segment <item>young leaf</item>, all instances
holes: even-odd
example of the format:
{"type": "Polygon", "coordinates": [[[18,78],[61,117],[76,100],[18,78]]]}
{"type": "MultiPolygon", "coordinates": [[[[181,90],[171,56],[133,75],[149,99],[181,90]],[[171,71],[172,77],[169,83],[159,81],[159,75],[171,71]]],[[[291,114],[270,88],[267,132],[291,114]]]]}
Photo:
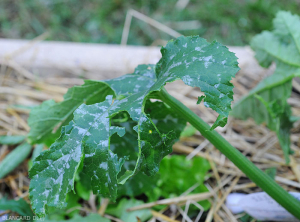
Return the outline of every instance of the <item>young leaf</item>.
{"type": "Polygon", "coordinates": [[[30,144],[26,143],[23,143],[17,147],[12,151],[1,161],[0,166],[0,178],[2,178],[12,171],[21,163],[25,160],[31,151],[32,148],[30,144]]]}
{"type": "Polygon", "coordinates": [[[164,158],[161,164],[160,175],[161,184],[160,187],[162,190],[163,196],[167,198],[174,194],[179,195],[181,194],[197,183],[203,184],[205,176],[210,169],[210,165],[208,161],[200,157],[195,157],[191,160],[187,160],[185,156],[179,155],[174,155],[164,158]]]}
{"type": "MultiPolygon", "coordinates": [[[[179,196],[190,188],[197,184],[198,186],[191,192],[194,193],[208,192],[208,189],[204,185],[204,178],[210,169],[210,165],[208,161],[200,157],[195,157],[191,160],[187,160],[185,156],[179,155],[174,155],[166,157],[162,160],[159,172],[160,179],[158,180],[156,192],[162,197],[169,198],[175,196],[179,196]]],[[[209,209],[210,205],[209,201],[201,201],[201,205],[205,208],[205,210],[209,209]]],[[[152,190],[148,190],[146,193],[148,197],[152,198],[156,196],[155,195],[152,190]]],[[[156,201],[156,199],[151,199],[151,201],[156,201]]]]}
{"type": "Polygon", "coordinates": [[[257,59],[263,67],[268,67],[272,62],[276,62],[276,69],[273,75],[268,77],[262,81],[247,95],[243,98],[235,105],[231,114],[235,117],[245,119],[252,117],[259,124],[266,122],[268,127],[272,130],[276,132],[279,139],[280,144],[283,149],[286,161],[289,161],[288,155],[291,153],[290,146],[289,132],[292,127],[293,123],[291,116],[291,109],[287,101],[291,94],[292,86],[292,79],[295,77],[300,76],[300,28],[300,17],[287,12],[279,11],[274,21],[274,29],[272,32],[266,31],[254,37],[251,43],[251,47],[255,50],[257,59]]]}

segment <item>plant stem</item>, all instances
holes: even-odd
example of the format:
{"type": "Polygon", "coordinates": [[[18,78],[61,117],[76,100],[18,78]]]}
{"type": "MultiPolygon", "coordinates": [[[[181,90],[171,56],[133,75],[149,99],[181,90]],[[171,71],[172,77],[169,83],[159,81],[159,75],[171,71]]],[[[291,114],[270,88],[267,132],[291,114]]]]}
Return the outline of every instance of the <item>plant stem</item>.
{"type": "Polygon", "coordinates": [[[259,187],[264,191],[277,202],[288,211],[297,218],[300,219],[300,202],[281,187],[273,180],[257,167],[240,152],[235,148],[225,139],[218,133],[214,130],[210,130],[210,126],[182,103],[173,97],[163,88],[158,94],[159,98],[173,109],[179,114],[181,115],[203,135],[207,139],[218,149],[231,161],[247,176],[259,187]]]}

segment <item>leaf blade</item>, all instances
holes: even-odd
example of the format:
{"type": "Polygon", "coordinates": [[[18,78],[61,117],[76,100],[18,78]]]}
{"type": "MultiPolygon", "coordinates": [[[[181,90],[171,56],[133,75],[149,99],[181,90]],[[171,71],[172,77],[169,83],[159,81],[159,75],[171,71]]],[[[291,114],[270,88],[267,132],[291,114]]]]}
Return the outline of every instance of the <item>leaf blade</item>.
{"type": "Polygon", "coordinates": [[[30,153],[32,148],[31,145],[25,142],[17,147],[12,151],[1,161],[0,166],[0,178],[2,178],[12,171],[20,164],[25,160],[30,153]]]}
{"type": "Polygon", "coordinates": [[[163,56],[161,60],[158,62],[156,71],[159,78],[165,79],[165,82],[170,82],[181,78],[185,84],[194,87],[199,87],[205,95],[204,102],[205,106],[214,110],[219,113],[219,117],[211,128],[213,129],[219,126],[223,126],[226,124],[228,115],[231,108],[231,103],[233,100],[233,85],[229,82],[239,69],[238,66],[237,59],[233,53],[229,52],[227,48],[219,43],[215,42],[209,43],[205,40],[195,36],[193,37],[180,37],[174,41],[169,42],[165,48],[164,46],[161,50],[163,56]]]}
{"type": "Polygon", "coordinates": [[[17,213],[22,216],[29,216],[31,221],[33,220],[33,217],[34,215],[30,207],[30,206],[24,199],[20,198],[20,199],[16,201],[17,200],[8,200],[5,198],[1,198],[0,201],[0,210],[10,210],[17,213]]]}
{"type": "Polygon", "coordinates": [[[26,136],[21,136],[18,135],[14,136],[0,136],[0,144],[7,145],[15,145],[21,143],[24,139],[25,141],[26,136]]]}

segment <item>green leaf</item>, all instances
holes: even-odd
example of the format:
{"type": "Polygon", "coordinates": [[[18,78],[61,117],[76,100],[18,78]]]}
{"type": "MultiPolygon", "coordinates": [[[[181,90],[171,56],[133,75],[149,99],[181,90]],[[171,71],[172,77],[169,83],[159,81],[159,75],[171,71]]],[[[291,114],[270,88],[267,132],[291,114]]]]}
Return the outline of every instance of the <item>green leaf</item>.
{"type": "Polygon", "coordinates": [[[183,131],[181,133],[180,137],[190,137],[194,135],[196,135],[194,134],[198,131],[191,125],[187,125],[183,131]]]}
{"type": "MultiPolygon", "coordinates": [[[[63,127],[61,136],[49,149],[37,158],[30,172],[32,180],[30,187],[30,194],[34,209],[39,216],[45,215],[45,206],[52,206],[65,207],[65,194],[73,189],[75,175],[83,160],[83,168],[79,178],[89,184],[95,194],[100,194],[113,200],[117,197],[117,184],[123,184],[140,170],[148,175],[153,175],[158,172],[160,162],[164,156],[171,153],[173,144],[179,137],[185,122],[168,107],[161,103],[151,103],[148,99],[154,97],[159,98],[159,92],[166,83],[181,79],[188,85],[201,87],[206,96],[204,100],[205,104],[215,110],[220,114],[212,129],[219,125],[223,126],[226,122],[232,99],[232,86],[230,80],[238,70],[236,58],[226,47],[216,42],[210,43],[198,37],[181,37],[169,43],[161,50],[162,58],[157,65],[139,65],[133,74],[128,74],[118,78],[104,81],[89,81],[84,84],[93,86],[98,97],[88,102],[95,105],[81,105],[74,113],[74,120],[68,125],[63,127]],[[112,96],[106,97],[105,101],[100,103],[94,103],[101,100],[109,94],[114,95],[116,100],[112,101],[112,96]],[[126,159],[126,166],[120,169],[126,159]],[[130,122],[122,124],[126,119],[130,122]],[[132,146],[128,145],[132,142],[136,143],[132,146]]],[[[44,140],[50,136],[48,128],[53,129],[64,120],[72,117],[71,112],[87,99],[84,95],[91,91],[82,86],[73,90],[80,99],[71,95],[72,89],[68,92],[64,102],[60,103],[47,102],[32,113],[31,118],[39,114],[38,110],[44,110],[43,118],[37,118],[32,126],[33,130],[30,138],[37,140],[44,140]],[[40,125],[47,125],[48,133],[41,130],[40,125]],[[86,89],[81,95],[80,91],[82,88],[86,89]],[[38,136],[38,132],[43,132],[42,136],[38,136]]]]}
{"type": "Polygon", "coordinates": [[[79,215],[74,216],[72,219],[66,220],[53,220],[45,219],[44,222],[53,222],[51,221],[60,222],[96,222],[94,221],[101,222],[110,222],[110,220],[102,217],[98,214],[92,213],[85,217],[82,217],[79,215]]]}
{"type": "Polygon", "coordinates": [[[280,144],[284,152],[286,162],[290,161],[288,155],[291,153],[290,146],[289,132],[293,125],[293,121],[291,115],[291,109],[287,101],[291,94],[292,86],[292,79],[295,77],[300,76],[300,29],[300,17],[287,12],[279,11],[274,21],[274,29],[272,32],[266,31],[254,37],[251,43],[251,47],[255,50],[257,59],[262,66],[267,67],[274,61],[276,64],[276,69],[273,75],[268,77],[261,82],[235,105],[231,114],[235,117],[242,119],[246,119],[252,117],[256,122],[258,124],[265,122],[272,131],[275,131],[279,139],[280,144]]]}
{"type": "Polygon", "coordinates": [[[47,210],[48,212],[47,219],[52,220],[62,220],[67,217],[67,218],[71,218],[76,217],[80,212],[81,207],[82,209],[81,203],[79,203],[80,197],[78,194],[71,191],[66,196],[66,208],[64,209],[62,209],[54,207],[49,207],[48,205],[47,210]]]}
{"type": "Polygon", "coordinates": [[[35,107],[31,110],[30,115],[28,119],[28,123],[31,129],[28,135],[28,140],[32,143],[44,143],[50,146],[59,136],[60,130],[62,126],[67,124],[72,118],[73,113],[82,103],[91,104],[103,101],[108,94],[113,94],[110,88],[106,86],[102,83],[93,81],[85,80],[84,85],[72,87],[68,91],[64,96],[64,101],[59,103],[52,100],[45,101],[39,106],[35,107]]]}
{"type": "Polygon", "coordinates": [[[43,150],[44,148],[44,144],[37,144],[34,149],[33,151],[31,160],[33,161],[37,158],[35,157],[38,157],[43,150]]]}
{"type": "Polygon", "coordinates": [[[42,151],[44,148],[44,144],[37,144],[34,149],[32,155],[32,156],[28,163],[28,167],[30,170],[31,166],[32,168],[33,162],[38,155],[39,157],[39,155],[42,151]]]}
{"type": "Polygon", "coordinates": [[[1,161],[0,166],[0,178],[2,178],[12,171],[21,163],[25,160],[30,153],[32,148],[30,144],[26,143],[23,143],[17,147],[12,151],[1,161]]]}
{"type": "MultiPolygon", "coordinates": [[[[144,135],[147,140],[142,141],[143,143],[135,143],[138,139],[138,135],[132,129],[132,127],[136,129],[134,121],[126,121],[131,125],[121,124],[120,125],[126,127],[126,136],[122,137],[121,140],[113,140],[112,149],[120,156],[129,156],[128,161],[137,159],[135,157],[131,158],[133,153],[135,153],[139,150],[138,146],[141,145],[141,149],[142,161],[139,167],[145,174],[150,175],[154,175],[158,171],[160,162],[163,157],[172,152],[172,146],[179,137],[181,132],[184,128],[186,124],[186,121],[164,104],[161,102],[155,102],[153,103],[148,100],[147,99],[144,110],[147,117],[151,120],[152,126],[145,129],[140,129],[140,142],[144,135]],[[152,147],[147,146],[142,144],[145,143],[150,140],[154,141],[157,140],[152,147]],[[128,147],[126,154],[122,147],[128,147]],[[166,135],[167,138],[162,137],[159,135],[166,135]],[[165,139],[165,141],[161,142],[159,141],[165,139]]],[[[129,162],[126,167],[130,166],[129,162]]]]}
{"type": "Polygon", "coordinates": [[[30,185],[30,198],[32,202],[32,206],[36,214],[40,217],[45,215],[45,205],[62,208],[66,206],[66,193],[74,189],[74,181],[75,175],[80,164],[84,160],[83,174],[86,174],[92,186],[92,190],[96,194],[100,193],[105,196],[115,199],[117,186],[117,175],[122,164],[122,159],[118,159],[118,157],[110,151],[109,147],[110,125],[110,119],[108,118],[108,111],[112,104],[112,96],[108,96],[106,101],[92,105],[88,105],[82,104],[74,113],[74,119],[69,125],[62,128],[62,135],[49,149],[41,153],[36,159],[30,171],[30,176],[32,179],[30,185]]]}
{"type": "Polygon", "coordinates": [[[76,191],[78,195],[79,196],[83,199],[85,200],[89,200],[90,196],[90,190],[85,187],[80,181],[77,181],[75,185],[76,191]]]}
{"type": "Polygon", "coordinates": [[[197,37],[180,37],[174,41],[170,41],[167,45],[168,46],[161,48],[162,58],[158,63],[156,67],[156,71],[158,82],[171,82],[177,79],[181,79],[186,84],[193,87],[199,87],[205,95],[199,98],[204,99],[204,105],[214,110],[220,114],[214,124],[213,123],[212,130],[218,126],[225,126],[229,112],[231,109],[231,103],[233,100],[233,86],[230,82],[231,78],[235,76],[236,72],[239,70],[235,55],[229,51],[226,47],[215,41],[211,43],[209,43],[204,39],[197,37]]]}
{"type": "MultiPolygon", "coordinates": [[[[204,159],[199,157],[195,157],[191,160],[187,160],[185,156],[177,155],[173,155],[165,158],[161,161],[160,168],[158,174],[154,177],[148,177],[140,172],[136,175],[128,180],[125,184],[119,187],[119,196],[129,196],[134,197],[144,193],[148,196],[149,200],[147,201],[155,201],[161,197],[168,198],[180,195],[196,184],[199,185],[191,192],[193,193],[208,192],[207,188],[204,185],[204,179],[208,172],[210,168],[210,164],[204,159]]],[[[200,203],[205,209],[209,209],[210,205],[209,201],[201,201],[200,203]]]]}
{"type": "Polygon", "coordinates": [[[154,175],[158,170],[160,160],[166,155],[171,152],[171,148],[177,137],[176,133],[172,130],[165,133],[160,131],[160,130],[146,113],[145,108],[146,99],[150,92],[155,90],[151,88],[156,82],[154,70],[154,65],[142,65],[137,68],[133,74],[126,75],[116,79],[105,81],[109,84],[116,94],[117,98],[124,98],[114,103],[114,112],[112,116],[120,112],[124,111],[128,112],[132,120],[137,124],[134,128],[138,135],[138,146],[139,150],[138,159],[134,170],[126,172],[125,176],[120,179],[120,183],[124,183],[128,178],[134,174],[139,164],[141,163],[144,172],[148,175],[154,175]]]}
{"type": "Polygon", "coordinates": [[[132,207],[140,205],[145,203],[143,201],[132,199],[128,199],[124,198],[122,199],[121,199],[117,206],[109,206],[109,207],[106,211],[106,213],[115,216],[125,222],[132,222],[137,221],[137,217],[138,218],[142,221],[146,221],[152,215],[149,209],[137,210],[138,211],[127,212],[127,209],[132,207]]]}
{"type": "MultiPolygon", "coordinates": [[[[152,149],[151,154],[147,154],[143,149],[142,151],[143,161],[140,166],[142,172],[138,172],[134,177],[129,179],[124,185],[119,186],[120,195],[124,195],[135,196],[144,192],[150,189],[154,188],[158,177],[150,177],[146,176],[143,172],[147,173],[147,169],[151,167],[154,169],[158,169],[160,160],[166,155],[171,152],[171,148],[174,141],[171,141],[167,149],[152,149]],[[146,158],[147,155],[151,157],[146,158]]],[[[146,101],[145,110],[146,114],[151,118],[151,120],[160,131],[160,133],[166,134],[169,132],[173,132],[176,138],[179,138],[181,132],[184,128],[187,122],[161,102],[155,102],[153,103],[149,101],[146,101]]],[[[124,157],[128,157],[124,165],[125,170],[133,171],[135,167],[135,163],[137,158],[135,154],[138,152],[137,134],[132,129],[136,122],[128,119],[126,123],[119,123],[119,126],[122,126],[126,128],[126,136],[117,138],[117,134],[111,138],[111,149],[119,156],[124,157]],[[123,147],[127,147],[127,149],[123,149],[123,147]]]]}
{"type": "MultiPolygon", "coordinates": [[[[174,196],[179,196],[190,188],[196,184],[200,185],[194,189],[192,193],[208,192],[207,188],[203,185],[205,176],[210,169],[210,165],[208,161],[200,157],[195,157],[191,160],[187,160],[185,156],[179,155],[174,155],[166,157],[162,160],[159,172],[160,178],[157,185],[159,189],[160,196],[167,198],[174,196]]],[[[206,209],[209,209],[210,205],[208,201],[200,201],[201,205],[206,209]]],[[[148,192],[148,196],[151,196],[152,191],[148,192]]]]}
{"type": "Polygon", "coordinates": [[[67,195],[66,201],[67,203],[66,211],[64,211],[64,214],[71,218],[75,216],[75,215],[80,213],[81,204],[77,202],[80,200],[80,196],[72,192],[69,192],[67,195]]]}
{"type": "Polygon", "coordinates": [[[7,145],[15,145],[20,143],[25,140],[26,137],[24,136],[0,136],[0,144],[7,145]]]}
{"type": "Polygon", "coordinates": [[[33,217],[33,213],[31,209],[29,204],[23,199],[15,200],[7,200],[6,198],[2,198],[1,200],[0,198],[0,210],[10,210],[17,213],[21,216],[30,216],[30,221],[32,221],[33,217]]]}
{"type": "Polygon", "coordinates": [[[191,187],[197,183],[203,184],[205,176],[210,169],[210,165],[208,161],[200,157],[195,157],[191,160],[187,160],[185,156],[179,155],[173,155],[163,159],[159,173],[160,173],[161,186],[160,186],[164,193],[163,194],[164,197],[168,197],[173,194],[180,195],[191,187]]]}
{"type": "Polygon", "coordinates": [[[142,172],[138,172],[137,174],[132,177],[129,178],[125,184],[120,184],[118,190],[118,195],[119,197],[126,196],[135,197],[145,193],[148,192],[148,191],[156,188],[157,182],[159,180],[159,176],[158,174],[150,177],[146,175],[142,172]]]}

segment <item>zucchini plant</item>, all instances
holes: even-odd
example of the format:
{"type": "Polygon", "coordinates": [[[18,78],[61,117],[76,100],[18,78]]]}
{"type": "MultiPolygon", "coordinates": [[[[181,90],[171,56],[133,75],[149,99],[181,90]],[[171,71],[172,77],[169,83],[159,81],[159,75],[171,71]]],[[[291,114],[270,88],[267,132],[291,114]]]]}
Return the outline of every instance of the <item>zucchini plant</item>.
{"type": "Polygon", "coordinates": [[[217,42],[208,43],[205,39],[195,36],[191,37],[180,37],[161,48],[162,57],[156,65],[139,65],[134,72],[117,78],[103,81],[86,80],[84,85],[71,88],[64,97],[64,101],[57,103],[51,100],[43,103],[32,110],[28,121],[31,128],[28,139],[32,143],[43,143],[50,145],[49,149],[43,152],[36,158],[30,171],[30,198],[34,212],[41,217],[45,216],[48,207],[66,207],[66,194],[74,189],[74,183],[75,177],[79,176],[83,183],[89,184],[94,194],[98,194],[113,201],[117,198],[118,184],[124,184],[129,178],[134,176],[139,172],[152,176],[158,171],[160,162],[167,154],[171,153],[173,144],[178,138],[186,123],[190,122],[197,130],[222,152],[253,181],[296,217],[300,218],[300,203],[266,175],[214,130],[218,126],[225,127],[233,98],[233,86],[230,81],[239,69],[236,56],[224,46],[217,42]],[[199,87],[205,95],[199,97],[197,103],[204,102],[205,106],[216,111],[219,115],[214,124],[210,126],[184,105],[169,94],[164,88],[165,83],[181,80],[186,84],[193,87],[199,87]]]}
{"type": "Polygon", "coordinates": [[[262,67],[268,67],[272,62],[276,62],[276,69],[274,73],[262,81],[250,92],[235,105],[231,114],[235,117],[242,119],[246,119],[251,117],[259,124],[265,122],[269,129],[276,132],[279,141],[287,163],[289,162],[289,155],[293,152],[290,148],[290,131],[296,118],[292,116],[291,108],[287,101],[291,94],[292,88],[292,79],[296,77],[300,77],[300,19],[298,15],[293,15],[289,12],[281,11],[277,13],[276,17],[273,21],[274,31],[265,31],[254,37],[251,42],[251,46],[256,53],[256,57],[262,67]]]}

